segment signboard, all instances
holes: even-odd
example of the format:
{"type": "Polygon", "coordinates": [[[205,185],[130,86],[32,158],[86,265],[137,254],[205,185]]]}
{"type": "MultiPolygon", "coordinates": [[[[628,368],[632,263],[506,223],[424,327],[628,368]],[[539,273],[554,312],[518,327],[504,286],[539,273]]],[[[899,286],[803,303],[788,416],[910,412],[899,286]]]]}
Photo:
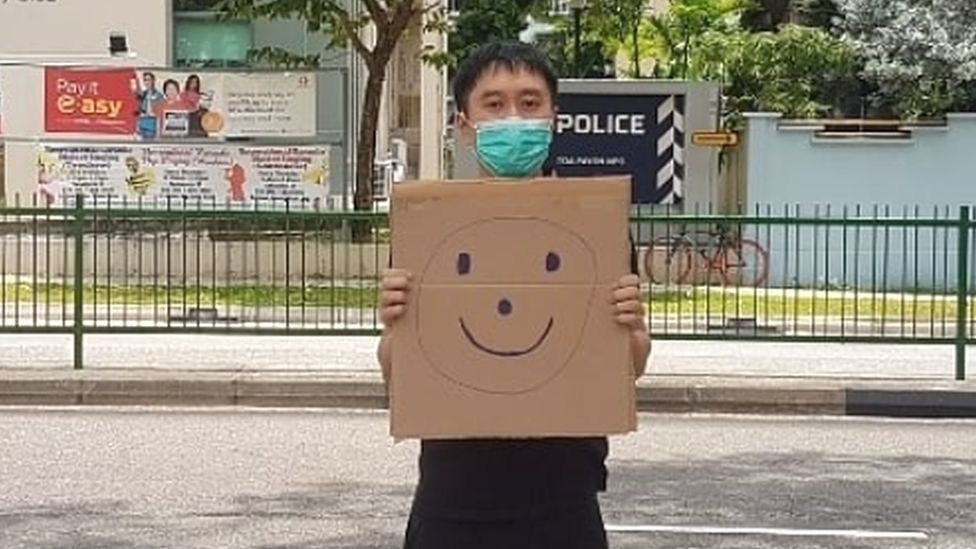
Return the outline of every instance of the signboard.
{"type": "Polygon", "coordinates": [[[222,144],[114,144],[82,145],[76,144],[45,144],[36,151],[36,187],[40,203],[55,207],[73,205],[75,196],[82,195],[89,204],[154,208],[245,207],[276,208],[297,208],[318,206],[324,208],[329,194],[329,148],[320,146],[245,147],[222,144]]]}
{"type": "Polygon", "coordinates": [[[714,147],[734,146],[738,144],[738,134],[731,132],[703,132],[694,132],[692,135],[692,143],[697,146],[714,147]]]}
{"type": "Polygon", "coordinates": [[[316,134],[316,90],[314,73],[231,73],[122,69],[85,69],[50,67],[45,69],[45,131],[49,133],[66,133],[132,135],[144,140],[228,137],[312,137],[316,134]]]}
{"type": "Polygon", "coordinates": [[[557,175],[566,177],[610,175],[633,175],[632,202],[642,204],[673,204],[682,201],[685,175],[685,97],[681,95],[642,95],[562,93],[559,98],[559,112],[549,164],[557,175]]]}
{"type": "Polygon", "coordinates": [[[44,108],[45,130],[51,132],[130,134],[135,133],[136,100],[131,91],[133,71],[126,69],[97,69],[89,70],[52,68],[45,71],[45,103],[44,108]]]}

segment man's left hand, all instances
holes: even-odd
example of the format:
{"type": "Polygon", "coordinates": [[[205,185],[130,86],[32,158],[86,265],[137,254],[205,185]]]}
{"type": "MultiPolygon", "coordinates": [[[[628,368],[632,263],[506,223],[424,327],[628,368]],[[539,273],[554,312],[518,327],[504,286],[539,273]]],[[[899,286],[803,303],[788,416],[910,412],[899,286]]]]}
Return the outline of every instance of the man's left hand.
{"type": "Polygon", "coordinates": [[[614,307],[614,314],[617,322],[629,328],[633,332],[646,332],[645,311],[640,292],[640,278],[636,275],[631,274],[620,278],[613,288],[611,301],[614,307]]]}

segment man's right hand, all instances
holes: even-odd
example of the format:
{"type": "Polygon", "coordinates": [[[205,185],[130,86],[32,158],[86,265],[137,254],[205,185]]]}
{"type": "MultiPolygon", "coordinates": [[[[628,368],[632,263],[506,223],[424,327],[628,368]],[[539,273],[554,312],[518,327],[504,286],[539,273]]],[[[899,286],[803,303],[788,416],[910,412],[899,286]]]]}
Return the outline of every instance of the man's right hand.
{"type": "Polygon", "coordinates": [[[379,317],[385,328],[389,328],[406,313],[408,297],[412,283],[412,274],[402,269],[389,269],[384,272],[380,284],[380,300],[379,317]]]}

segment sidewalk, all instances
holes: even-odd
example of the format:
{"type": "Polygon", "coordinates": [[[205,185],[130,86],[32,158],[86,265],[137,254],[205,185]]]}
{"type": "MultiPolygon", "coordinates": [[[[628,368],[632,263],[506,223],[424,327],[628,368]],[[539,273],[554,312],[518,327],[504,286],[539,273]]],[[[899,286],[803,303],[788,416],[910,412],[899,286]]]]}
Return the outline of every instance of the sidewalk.
{"type": "MultiPolygon", "coordinates": [[[[229,406],[295,408],[344,408],[381,409],[387,407],[386,391],[379,374],[362,372],[255,373],[167,371],[129,371],[109,370],[55,371],[4,370],[0,372],[0,406],[229,406]]],[[[864,415],[906,417],[976,417],[976,382],[914,381],[878,381],[800,378],[743,378],[684,376],[649,376],[639,382],[637,391],[638,409],[645,412],[670,413],[736,413],[802,415],[864,415]]]]}
{"type": "MultiPolygon", "coordinates": [[[[133,405],[323,407],[383,408],[387,402],[375,359],[376,337],[253,337],[206,335],[87,335],[85,371],[70,370],[70,336],[8,335],[0,337],[0,405],[133,405]]],[[[900,416],[976,417],[976,381],[953,382],[953,350],[946,346],[914,346],[656,341],[647,375],[637,384],[640,410],[663,412],[817,414],[874,414],[900,416]]],[[[969,376],[976,378],[976,351],[969,353],[969,376]]]]}

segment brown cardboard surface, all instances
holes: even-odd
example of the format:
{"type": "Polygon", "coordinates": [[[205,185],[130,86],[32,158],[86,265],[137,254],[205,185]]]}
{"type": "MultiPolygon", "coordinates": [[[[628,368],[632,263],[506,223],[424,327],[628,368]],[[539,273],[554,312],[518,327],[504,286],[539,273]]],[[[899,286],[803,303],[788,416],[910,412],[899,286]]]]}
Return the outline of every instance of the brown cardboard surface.
{"type": "Polygon", "coordinates": [[[629,271],[628,216],[631,196],[629,177],[589,179],[542,179],[524,182],[466,181],[405,183],[394,186],[391,209],[393,264],[414,274],[407,315],[394,328],[391,392],[391,434],[397,438],[432,438],[586,436],[626,433],[636,429],[635,394],[627,329],[616,324],[610,299],[612,285],[629,271]]]}

